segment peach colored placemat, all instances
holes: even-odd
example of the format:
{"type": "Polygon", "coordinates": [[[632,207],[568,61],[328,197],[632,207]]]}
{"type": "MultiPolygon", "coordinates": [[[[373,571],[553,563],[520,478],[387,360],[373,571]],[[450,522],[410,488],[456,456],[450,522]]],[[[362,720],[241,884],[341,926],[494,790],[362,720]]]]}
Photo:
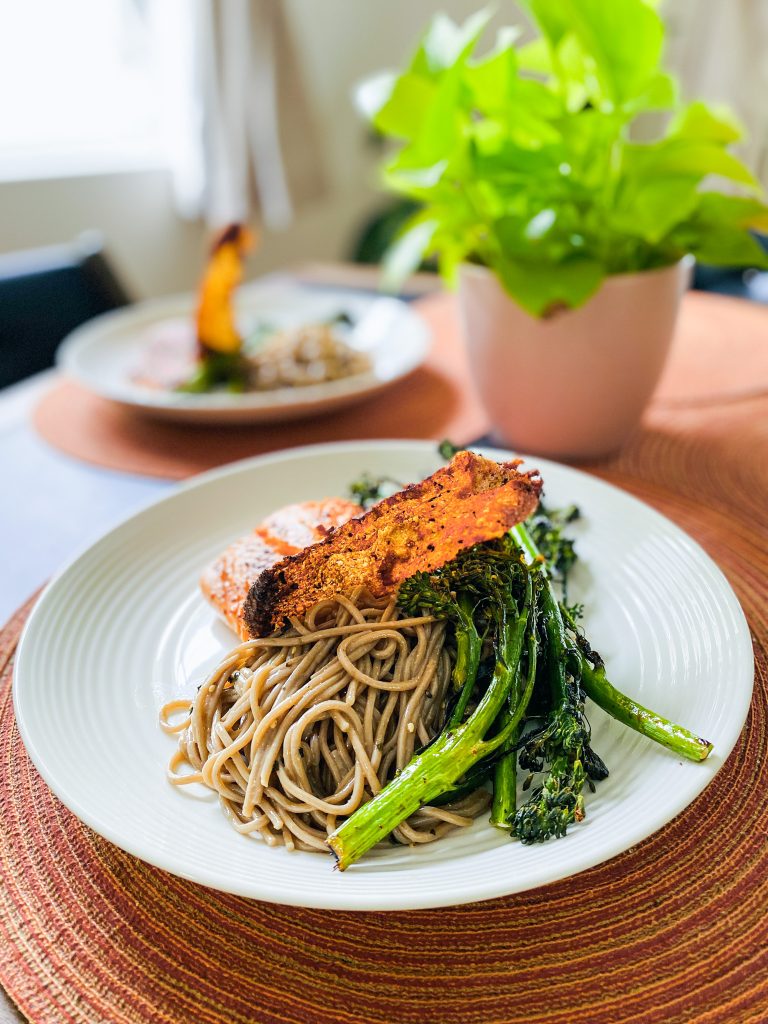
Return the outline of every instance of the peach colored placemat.
{"type": "Polygon", "coordinates": [[[80,459],[106,467],[143,474],[178,479],[244,457],[305,444],[364,438],[473,438],[487,431],[487,419],[469,381],[466,355],[453,323],[453,303],[440,296],[423,299],[414,304],[433,332],[433,343],[425,364],[407,378],[366,402],[333,414],[288,423],[254,426],[207,427],[170,424],[130,412],[90,393],[71,380],[60,380],[42,399],[34,413],[34,425],[41,436],[54,447],[80,459]]]}

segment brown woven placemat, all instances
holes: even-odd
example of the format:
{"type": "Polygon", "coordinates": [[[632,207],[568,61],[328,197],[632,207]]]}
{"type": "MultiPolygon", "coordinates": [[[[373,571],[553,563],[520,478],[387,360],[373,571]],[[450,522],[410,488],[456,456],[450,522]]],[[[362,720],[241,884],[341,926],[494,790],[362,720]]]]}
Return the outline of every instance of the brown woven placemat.
{"type": "Polygon", "coordinates": [[[684,813],[647,841],[597,868],[544,888],[481,904],[409,913],[341,913],[280,907],[215,892],[175,878],[132,858],[86,828],[51,795],[28,760],[14,724],[10,696],[11,657],[28,608],[23,608],[0,636],[0,800],[2,808],[0,911],[0,981],[33,1024],[76,1022],[187,1024],[277,1024],[631,1024],[765,1024],[768,1015],[768,602],[768,399],[711,409],[657,410],[621,458],[599,468],[600,474],[631,489],[686,528],[724,568],[741,601],[753,631],[757,669],[754,702],[739,744],[712,784],[684,813]]]}

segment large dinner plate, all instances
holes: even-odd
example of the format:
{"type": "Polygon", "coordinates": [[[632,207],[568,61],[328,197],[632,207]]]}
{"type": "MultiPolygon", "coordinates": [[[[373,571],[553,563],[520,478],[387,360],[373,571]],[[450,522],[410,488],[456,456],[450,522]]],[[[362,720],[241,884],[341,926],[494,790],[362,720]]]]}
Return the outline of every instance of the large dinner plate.
{"type": "Polygon", "coordinates": [[[161,335],[188,335],[191,347],[196,296],[188,295],[146,301],[111,312],[87,322],[70,334],[57,351],[57,360],[62,369],[91,391],[132,411],[181,422],[252,423],[282,421],[331,412],[367,399],[415,370],[425,359],[429,343],[429,331],[425,322],[403,301],[349,289],[311,287],[269,278],[239,287],[235,300],[239,328],[246,337],[262,323],[285,329],[327,321],[343,313],[353,322],[344,338],[371,356],[371,371],[313,385],[238,394],[223,392],[193,394],[144,386],[133,379],[141,365],[144,350],[161,335]]]}
{"type": "MultiPolygon", "coordinates": [[[[714,742],[714,754],[701,765],[685,762],[588,707],[595,745],[612,772],[587,799],[587,818],[563,839],[526,848],[490,827],[485,819],[436,843],[415,849],[383,844],[343,874],[334,869],[331,856],[275,849],[233,831],[213,795],[197,787],[173,788],[164,775],[176,742],[158,728],[158,709],[169,699],[189,695],[236,640],[199,596],[197,581],[201,568],[227,544],[279,505],[343,492],[363,470],[413,482],[436,469],[440,461],[431,442],[360,442],[299,449],[242,462],[201,476],[123,523],[83,553],[52,581],[35,607],[21,641],[14,680],[17,721],[29,754],[56,795],[86,824],[127,851],[159,867],[208,886],[274,902],[341,909],[403,909],[455,904],[504,895],[561,879],[610,858],[650,835],[688,806],[713,778],[737,740],[749,706],[753,675],[751,642],[743,613],[724,576],[700,547],[671,522],[628,494],[581,472],[539,458],[526,461],[541,468],[549,503],[579,503],[585,517],[578,530],[578,550],[583,560],[572,595],[585,602],[587,634],[602,654],[615,685],[714,742]]],[[[496,459],[510,453],[485,451],[496,459]]]]}

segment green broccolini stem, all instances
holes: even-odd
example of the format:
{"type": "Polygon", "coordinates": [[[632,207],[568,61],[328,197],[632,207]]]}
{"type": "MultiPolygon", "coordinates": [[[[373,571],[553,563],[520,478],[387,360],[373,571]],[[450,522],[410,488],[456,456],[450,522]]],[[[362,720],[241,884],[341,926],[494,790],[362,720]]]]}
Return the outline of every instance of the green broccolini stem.
{"type": "MultiPolygon", "coordinates": [[[[508,833],[517,808],[516,794],[517,782],[517,770],[516,766],[517,752],[513,750],[503,755],[495,767],[493,781],[493,798],[490,821],[493,826],[502,829],[508,833]]],[[[510,740],[514,743],[516,736],[512,736],[510,740]]]]}
{"type": "MultiPolygon", "coordinates": [[[[583,650],[578,651],[581,667],[581,684],[591,700],[612,717],[626,726],[656,741],[677,755],[696,761],[704,761],[714,747],[711,743],[636,702],[613,686],[608,679],[602,664],[595,667],[588,659],[583,650]]],[[[524,524],[519,524],[510,531],[513,537],[531,561],[544,561],[524,524]]],[[[545,572],[545,607],[548,591],[551,600],[556,600],[548,576],[545,572]]],[[[575,625],[570,622],[571,628],[575,630],[575,625]]]]}
{"type": "Polygon", "coordinates": [[[453,688],[460,694],[449,723],[449,728],[454,728],[462,721],[471,696],[481,659],[482,639],[475,625],[473,617],[474,603],[468,594],[460,594],[457,599],[457,607],[459,619],[456,628],[457,655],[453,673],[453,688]]]}
{"type": "Polygon", "coordinates": [[[674,753],[694,761],[704,761],[713,749],[712,743],[696,735],[685,728],[670,721],[636,702],[615,688],[606,677],[604,667],[595,667],[581,653],[581,683],[587,695],[600,707],[618,721],[664,746],[674,753]]]}
{"type": "MultiPolygon", "coordinates": [[[[516,764],[516,752],[507,751],[497,764],[494,772],[492,809],[490,821],[497,827],[503,827],[509,816],[516,811],[516,785],[517,781],[516,764]]],[[[499,732],[507,730],[520,701],[520,683],[522,671],[519,657],[516,669],[513,676],[506,703],[501,710],[497,720],[499,732]]],[[[506,630],[502,634],[503,640],[498,655],[500,662],[507,664],[512,653],[508,650],[510,639],[506,630]]],[[[510,740],[515,738],[510,734],[510,740]]]]}
{"type": "Polygon", "coordinates": [[[510,733],[505,745],[509,748],[495,767],[493,783],[493,800],[490,820],[491,824],[508,832],[517,808],[516,792],[517,786],[517,752],[514,746],[519,737],[521,720],[526,711],[532,695],[536,676],[537,658],[537,647],[535,631],[529,631],[527,647],[528,667],[525,685],[520,693],[520,671],[516,674],[514,698],[511,694],[510,699],[498,718],[502,731],[510,733]]]}
{"type": "Polygon", "coordinates": [[[565,627],[558,603],[548,578],[545,582],[542,600],[542,620],[544,627],[546,657],[545,662],[553,706],[560,707],[568,702],[566,672],[568,655],[570,650],[565,631],[565,627]]]}
{"type": "Polygon", "coordinates": [[[544,565],[545,561],[525,526],[524,523],[519,523],[509,531],[514,540],[527,556],[530,562],[540,562],[544,565]]]}
{"type": "MultiPolygon", "coordinates": [[[[505,751],[495,766],[493,778],[493,794],[490,823],[496,827],[509,829],[508,820],[514,815],[516,808],[517,771],[516,767],[517,751],[510,749],[517,738],[518,729],[505,744],[505,751]]],[[[503,730],[509,723],[513,715],[512,708],[516,708],[520,700],[520,686],[521,668],[519,664],[506,704],[495,721],[499,731],[503,730]]]]}

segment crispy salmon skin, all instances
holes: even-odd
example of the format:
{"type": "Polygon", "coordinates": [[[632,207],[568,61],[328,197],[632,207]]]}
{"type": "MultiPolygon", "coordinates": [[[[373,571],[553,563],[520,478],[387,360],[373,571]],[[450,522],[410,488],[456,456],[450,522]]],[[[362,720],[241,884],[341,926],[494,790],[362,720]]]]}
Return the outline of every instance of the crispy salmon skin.
{"type": "Polygon", "coordinates": [[[418,571],[432,571],[454,557],[462,549],[499,536],[535,512],[542,484],[537,472],[518,472],[519,460],[500,464],[465,450],[456,454],[450,463],[420,483],[411,485],[331,532],[323,541],[285,558],[262,572],[251,586],[244,604],[244,620],[250,637],[262,637],[279,630],[290,616],[299,615],[320,600],[365,587],[375,597],[394,592],[400,583],[418,571]]]}
{"type": "Polygon", "coordinates": [[[332,530],[363,511],[359,505],[342,498],[328,498],[321,501],[309,501],[284,507],[274,512],[250,533],[234,542],[205,569],[200,580],[200,587],[203,594],[229,625],[243,639],[248,639],[249,633],[244,621],[243,608],[251,585],[261,573],[282,559],[322,540],[332,530]]]}

